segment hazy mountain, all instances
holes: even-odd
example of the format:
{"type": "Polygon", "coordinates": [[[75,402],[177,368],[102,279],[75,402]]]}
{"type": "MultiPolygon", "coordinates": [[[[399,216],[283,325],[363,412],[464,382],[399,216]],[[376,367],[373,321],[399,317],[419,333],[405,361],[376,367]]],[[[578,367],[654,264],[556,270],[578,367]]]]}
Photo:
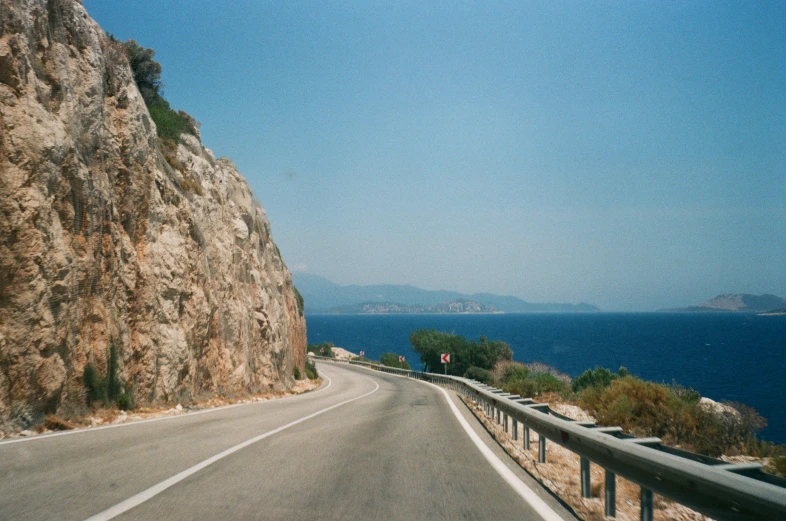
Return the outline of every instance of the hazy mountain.
{"type": "Polygon", "coordinates": [[[329,313],[344,314],[429,314],[433,313],[442,314],[464,314],[487,313],[497,313],[502,312],[496,308],[470,300],[458,300],[431,306],[407,305],[388,302],[366,302],[356,305],[333,308],[328,311],[329,313]]]}
{"type": "MultiPolygon", "coordinates": [[[[320,276],[304,273],[294,273],[293,282],[305,300],[305,309],[307,313],[320,313],[342,308],[346,309],[368,303],[383,304],[395,303],[404,306],[414,306],[431,307],[458,301],[469,300],[485,306],[489,306],[503,312],[589,312],[600,311],[597,307],[584,303],[576,304],[554,303],[530,303],[513,296],[502,296],[486,293],[470,295],[452,291],[441,290],[437,291],[426,290],[409,285],[369,285],[365,286],[355,285],[341,286],[320,276]]],[[[353,311],[342,311],[349,313],[353,311]]]]}
{"type": "Polygon", "coordinates": [[[786,307],[786,299],[770,294],[759,295],[743,294],[721,294],[701,304],[684,308],[666,309],[659,311],[676,312],[763,312],[780,309],[786,307]]]}

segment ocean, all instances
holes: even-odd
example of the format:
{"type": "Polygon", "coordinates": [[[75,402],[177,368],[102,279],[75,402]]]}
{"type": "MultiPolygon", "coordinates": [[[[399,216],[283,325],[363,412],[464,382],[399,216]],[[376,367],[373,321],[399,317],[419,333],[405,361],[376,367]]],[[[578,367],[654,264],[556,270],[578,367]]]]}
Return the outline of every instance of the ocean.
{"type": "Polygon", "coordinates": [[[383,352],[393,352],[404,356],[414,369],[421,369],[421,364],[408,339],[412,331],[425,328],[461,335],[476,340],[481,335],[510,344],[514,360],[525,362],[542,362],[574,377],[595,366],[607,367],[615,371],[621,366],[627,367],[630,373],[647,380],[669,383],[673,381],[693,388],[712,400],[741,402],[757,410],[769,422],[759,438],[780,443],[786,443],[786,388],[786,316],[761,316],[733,313],[689,314],[649,313],[595,313],[585,314],[355,315],[307,315],[308,344],[316,344],[328,341],[353,352],[365,351],[365,357],[377,360],[383,352]]]}

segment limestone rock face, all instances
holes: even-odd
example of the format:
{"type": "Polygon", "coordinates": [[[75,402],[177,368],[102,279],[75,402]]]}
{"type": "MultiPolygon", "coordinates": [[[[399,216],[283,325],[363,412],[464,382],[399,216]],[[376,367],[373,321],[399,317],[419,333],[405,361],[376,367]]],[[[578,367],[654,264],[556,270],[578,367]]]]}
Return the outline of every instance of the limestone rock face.
{"type": "Polygon", "coordinates": [[[89,363],[106,376],[110,349],[116,353],[120,383],[139,402],[184,401],[203,394],[259,391],[291,385],[294,366],[302,370],[305,358],[305,320],[288,272],[272,239],[264,210],[253,199],[248,185],[229,159],[216,159],[195,136],[184,135],[175,153],[185,167],[175,171],[164,157],[155,129],[120,43],[110,40],[76,0],[0,0],[0,420],[21,404],[34,413],[54,412],[85,403],[84,369],[89,363]]]}

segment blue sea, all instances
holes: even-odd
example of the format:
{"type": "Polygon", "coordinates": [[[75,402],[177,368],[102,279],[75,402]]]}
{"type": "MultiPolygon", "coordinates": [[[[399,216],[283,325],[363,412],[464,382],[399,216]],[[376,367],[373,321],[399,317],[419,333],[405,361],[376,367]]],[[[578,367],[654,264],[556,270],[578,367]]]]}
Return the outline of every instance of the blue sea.
{"type": "Polygon", "coordinates": [[[763,316],[729,313],[705,314],[619,313],[592,314],[500,314],[478,315],[307,315],[308,344],[316,344],[328,341],[353,352],[365,351],[366,357],[378,360],[381,354],[389,351],[405,356],[414,369],[421,369],[421,364],[408,339],[411,332],[424,327],[476,339],[483,334],[490,340],[502,340],[511,345],[515,360],[523,362],[541,361],[575,377],[588,368],[599,366],[615,369],[625,365],[632,374],[647,380],[670,383],[674,381],[692,387],[705,396],[715,400],[740,402],[752,407],[768,420],[768,427],[759,435],[763,439],[786,444],[786,316],[763,316]]]}

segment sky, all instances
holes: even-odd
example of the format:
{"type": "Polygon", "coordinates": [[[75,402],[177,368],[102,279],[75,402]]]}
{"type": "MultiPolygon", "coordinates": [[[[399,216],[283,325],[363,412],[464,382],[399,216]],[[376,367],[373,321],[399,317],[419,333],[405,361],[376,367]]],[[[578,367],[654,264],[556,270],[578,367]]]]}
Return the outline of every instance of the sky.
{"type": "Polygon", "coordinates": [[[268,214],[275,239],[290,270],[323,276],[339,284],[410,284],[423,288],[513,295],[531,302],[589,302],[609,311],[644,311],[697,304],[722,293],[772,293],[786,298],[786,2],[529,1],[525,2],[321,1],[83,0],[87,11],[109,33],[154,49],[163,68],[164,96],[175,109],[185,110],[201,123],[202,142],[217,155],[232,158],[268,214]]]}

